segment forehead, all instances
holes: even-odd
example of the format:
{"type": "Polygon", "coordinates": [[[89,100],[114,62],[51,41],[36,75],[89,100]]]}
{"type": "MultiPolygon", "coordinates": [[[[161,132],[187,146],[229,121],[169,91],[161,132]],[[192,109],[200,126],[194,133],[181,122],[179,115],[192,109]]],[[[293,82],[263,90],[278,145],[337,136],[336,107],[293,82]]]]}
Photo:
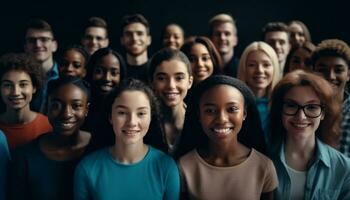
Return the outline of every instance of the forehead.
{"type": "Polygon", "coordinates": [[[101,27],[88,27],[85,31],[85,35],[100,36],[105,37],[106,35],[106,29],[101,27]]]}
{"type": "Polygon", "coordinates": [[[147,32],[147,30],[146,26],[141,23],[137,22],[138,23],[133,23],[129,24],[124,27],[123,32],[135,32],[139,31],[143,32],[147,32]]]}
{"type": "Polygon", "coordinates": [[[222,23],[218,23],[213,26],[213,30],[214,34],[216,32],[227,32],[236,33],[236,28],[232,23],[228,22],[224,22],[222,23]]]}
{"type": "Polygon", "coordinates": [[[106,55],[104,55],[104,56],[100,58],[99,62],[96,63],[100,65],[111,66],[118,66],[119,68],[119,62],[118,58],[114,55],[110,53],[106,55]]]}
{"type": "Polygon", "coordinates": [[[19,80],[27,80],[31,81],[31,79],[30,75],[26,72],[22,70],[10,70],[3,74],[3,77],[2,75],[1,80],[12,80],[10,81],[19,80]]]}
{"type": "Polygon", "coordinates": [[[290,31],[297,32],[303,32],[303,29],[302,28],[299,24],[293,23],[289,26],[290,31]]]}
{"type": "Polygon", "coordinates": [[[226,85],[218,85],[209,89],[204,92],[200,99],[200,103],[202,104],[206,103],[221,104],[233,103],[231,102],[238,103],[244,105],[244,98],[242,94],[239,90],[232,86],[226,85]]]}
{"type": "Polygon", "coordinates": [[[133,108],[146,107],[150,108],[150,101],[148,97],[144,92],[140,91],[134,91],[126,90],[119,94],[120,95],[116,97],[113,103],[113,105],[117,106],[118,105],[122,105],[126,107],[133,108]]]}
{"type": "Polygon", "coordinates": [[[345,66],[347,68],[349,67],[346,61],[346,60],[341,57],[331,56],[327,56],[325,57],[321,57],[316,61],[315,66],[320,66],[320,65],[329,67],[329,68],[337,66],[345,66]]]}
{"type": "Polygon", "coordinates": [[[51,97],[49,98],[54,98],[59,99],[63,101],[79,100],[87,100],[87,94],[79,87],[73,84],[67,84],[62,86],[61,86],[49,95],[51,97]]]}
{"type": "Polygon", "coordinates": [[[28,29],[26,33],[26,37],[28,38],[29,37],[53,37],[52,32],[38,29],[28,29]]]}
{"type": "Polygon", "coordinates": [[[270,32],[267,32],[265,35],[265,40],[269,41],[276,40],[281,40],[288,41],[288,33],[283,31],[274,31],[270,32]]]}
{"type": "Polygon", "coordinates": [[[173,59],[174,60],[165,61],[161,62],[156,68],[155,73],[161,73],[159,72],[171,74],[178,73],[184,73],[188,74],[188,69],[187,65],[183,62],[179,60],[173,59]]]}
{"type": "Polygon", "coordinates": [[[255,50],[251,51],[248,55],[247,60],[253,59],[256,60],[254,59],[259,59],[270,60],[269,56],[263,51],[261,50],[255,50]]]}
{"type": "Polygon", "coordinates": [[[176,34],[183,34],[183,32],[181,28],[177,25],[173,25],[175,24],[171,25],[168,25],[166,28],[166,33],[171,34],[171,33],[176,34]]]}
{"type": "Polygon", "coordinates": [[[209,52],[205,45],[204,45],[200,43],[195,43],[192,47],[190,53],[193,54],[208,54],[209,52]]]}
{"type": "Polygon", "coordinates": [[[307,102],[313,101],[317,101],[319,102],[320,100],[315,91],[311,86],[296,86],[288,90],[284,96],[284,99],[289,99],[301,104],[307,102]]]}

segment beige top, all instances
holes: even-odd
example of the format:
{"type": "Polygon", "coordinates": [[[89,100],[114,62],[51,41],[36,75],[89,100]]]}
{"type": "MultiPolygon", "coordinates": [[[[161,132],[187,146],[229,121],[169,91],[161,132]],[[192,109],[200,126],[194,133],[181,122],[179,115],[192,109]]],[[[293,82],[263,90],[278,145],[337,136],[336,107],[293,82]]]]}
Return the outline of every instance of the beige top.
{"type": "Polygon", "coordinates": [[[238,165],[230,167],[217,167],[209,164],[199,156],[198,152],[194,150],[181,157],[179,161],[179,166],[181,173],[183,191],[189,195],[190,199],[213,200],[227,200],[231,199],[248,200],[259,200],[262,193],[271,192],[279,185],[275,168],[271,160],[254,149],[252,149],[250,155],[245,161],[238,165]]]}

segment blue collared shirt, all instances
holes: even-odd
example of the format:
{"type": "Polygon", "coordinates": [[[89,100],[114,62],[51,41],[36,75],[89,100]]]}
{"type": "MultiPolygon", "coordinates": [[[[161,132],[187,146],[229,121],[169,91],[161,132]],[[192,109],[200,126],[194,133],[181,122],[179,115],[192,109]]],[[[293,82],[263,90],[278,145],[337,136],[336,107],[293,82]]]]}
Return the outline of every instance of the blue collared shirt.
{"type": "MultiPolygon", "coordinates": [[[[320,200],[324,199],[331,200],[345,200],[350,199],[350,159],[345,156],[341,153],[317,139],[316,144],[316,157],[314,162],[307,172],[304,197],[305,200],[320,200]]],[[[278,155],[273,158],[277,173],[279,182],[279,186],[275,192],[275,199],[289,200],[291,195],[291,181],[287,169],[287,165],[284,160],[283,144],[278,155]]]]}
{"type": "Polygon", "coordinates": [[[47,96],[47,90],[48,82],[55,79],[59,78],[59,73],[58,66],[57,62],[54,61],[53,67],[46,73],[45,78],[43,82],[42,88],[39,91],[38,90],[36,95],[31,102],[31,109],[34,111],[43,113],[46,102],[47,96]]]}

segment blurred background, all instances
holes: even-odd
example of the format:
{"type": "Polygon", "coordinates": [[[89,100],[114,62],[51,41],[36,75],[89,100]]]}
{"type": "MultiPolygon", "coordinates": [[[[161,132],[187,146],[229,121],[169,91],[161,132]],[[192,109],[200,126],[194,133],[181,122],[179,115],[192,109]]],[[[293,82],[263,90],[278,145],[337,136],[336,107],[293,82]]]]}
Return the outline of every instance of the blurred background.
{"type": "Polygon", "coordinates": [[[274,21],[288,22],[292,20],[301,20],[307,25],[311,33],[312,39],[315,44],[324,39],[335,38],[341,39],[350,44],[350,19],[349,8],[343,1],[337,0],[328,1],[324,4],[322,1],[292,0],[269,1],[247,0],[165,0],[161,1],[144,0],[106,1],[102,0],[88,1],[14,1],[8,2],[1,8],[0,54],[8,52],[19,52],[23,50],[24,36],[24,27],[30,18],[42,18],[48,21],[53,28],[60,48],[64,47],[69,44],[79,43],[83,32],[82,23],[92,16],[98,16],[103,18],[108,22],[111,47],[121,52],[119,43],[120,31],[120,21],[123,15],[133,13],[141,13],[149,20],[151,27],[152,42],[149,55],[160,48],[160,37],[163,27],[167,24],[173,22],[180,24],[186,32],[186,36],[195,35],[208,35],[208,20],[216,14],[223,12],[231,14],[236,20],[239,42],[235,53],[240,54],[244,48],[252,41],[261,40],[261,29],[267,22],[274,21]]]}

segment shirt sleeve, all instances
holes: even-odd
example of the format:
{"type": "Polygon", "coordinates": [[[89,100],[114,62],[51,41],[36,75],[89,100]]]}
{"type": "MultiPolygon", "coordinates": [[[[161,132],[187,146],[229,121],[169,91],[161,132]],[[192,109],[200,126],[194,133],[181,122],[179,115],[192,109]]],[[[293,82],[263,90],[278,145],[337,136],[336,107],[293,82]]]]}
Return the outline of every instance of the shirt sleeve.
{"type": "Polygon", "coordinates": [[[75,171],[74,180],[74,199],[77,200],[85,200],[92,199],[89,194],[89,186],[88,188],[89,183],[88,176],[84,167],[83,163],[81,162],[77,167],[75,171]]]}
{"type": "Polygon", "coordinates": [[[271,160],[268,160],[267,165],[266,171],[265,180],[262,193],[265,193],[273,191],[278,185],[278,180],[276,170],[271,160]]]}
{"type": "Polygon", "coordinates": [[[180,178],[179,171],[177,167],[177,166],[173,160],[169,160],[171,161],[170,164],[168,171],[165,190],[164,197],[163,199],[168,200],[178,200],[180,195],[180,178]]]}
{"type": "Polygon", "coordinates": [[[3,135],[1,131],[0,132],[0,199],[5,199],[6,177],[8,170],[9,161],[10,157],[8,148],[5,136],[3,135]]]}

